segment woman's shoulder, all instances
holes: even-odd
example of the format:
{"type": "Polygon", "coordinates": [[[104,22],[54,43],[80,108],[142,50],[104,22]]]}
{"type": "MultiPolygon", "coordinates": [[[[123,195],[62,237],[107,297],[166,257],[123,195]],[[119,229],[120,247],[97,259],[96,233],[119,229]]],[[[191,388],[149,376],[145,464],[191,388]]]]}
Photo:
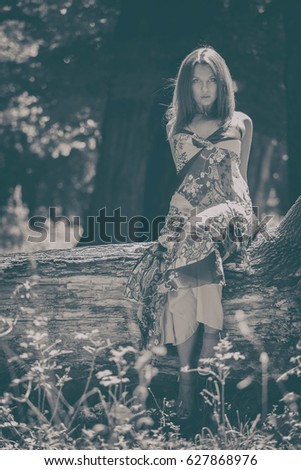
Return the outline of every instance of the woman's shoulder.
{"type": "Polygon", "coordinates": [[[169,131],[170,131],[171,127],[172,127],[172,123],[170,119],[169,121],[166,122],[166,130],[169,131]]]}
{"type": "Polygon", "coordinates": [[[170,119],[166,124],[165,131],[166,129],[166,134],[169,141],[173,136],[175,134],[172,132],[171,131],[173,127],[174,121],[175,120],[170,119]]]}
{"type": "Polygon", "coordinates": [[[251,132],[253,127],[253,123],[251,118],[246,113],[239,111],[234,111],[233,119],[233,123],[236,124],[240,131],[242,137],[244,137],[245,133],[247,132],[251,132]]]}
{"type": "Polygon", "coordinates": [[[239,111],[235,111],[234,113],[234,117],[239,121],[246,122],[252,122],[252,118],[251,120],[250,116],[243,112],[239,111]]]}

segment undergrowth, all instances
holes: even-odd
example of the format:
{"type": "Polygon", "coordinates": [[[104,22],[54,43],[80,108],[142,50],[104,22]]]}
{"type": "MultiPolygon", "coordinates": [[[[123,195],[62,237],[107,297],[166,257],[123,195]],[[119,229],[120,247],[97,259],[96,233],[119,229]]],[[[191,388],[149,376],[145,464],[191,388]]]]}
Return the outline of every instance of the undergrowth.
{"type": "MultiPolygon", "coordinates": [[[[151,391],[151,382],[158,371],[153,365],[155,357],[167,354],[164,346],[155,346],[147,350],[140,351],[131,346],[117,346],[99,339],[101,335],[97,329],[90,332],[76,334],[75,338],[90,356],[90,366],[83,392],[74,403],[69,401],[65,392],[66,384],[72,380],[71,368],[61,364],[72,363],[72,351],[63,349],[60,338],[51,342],[48,332],[48,321],[46,317],[36,315],[30,327],[25,330],[17,353],[7,352],[7,362],[12,375],[10,385],[0,398],[0,448],[5,449],[204,449],[301,449],[301,427],[298,403],[300,397],[294,392],[284,393],[280,404],[267,414],[265,399],[266,357],[261,355],[263,388],[262,411],[252,420],[241,420],[238,411],[235,422],[227,415],[226,383],[231,373],[232,364],[236,361],[245,361],[244,356],[239,351],[233,351],[233,346],[228,337],[221,339],[217,346],[214,358],[200,361],[198,373],[207,376],[206,386],[202,392],[204,406],[210,418],[205,425],[199,424],[198,429],[187,438],[176,418],[174,401],[166,398],[159,402],[151,391]],[[102,368],[98,359],[105,356],[109,359],[110,367],[102,368]],[[155,406],[147,406],[150,395],[155,406]]],[[[296,356],[291,359],[292,368],[279,376],[278,381],[282,384],[290,375],[301,376],[301,341],[296,348],[296,356]]],[[[2,326],[0,336],[4,337],[11,334],[15,322],[1,317],[2,326]]],[[[30,297],[30,283],[15,292],[17,296],[30,297]]]]}

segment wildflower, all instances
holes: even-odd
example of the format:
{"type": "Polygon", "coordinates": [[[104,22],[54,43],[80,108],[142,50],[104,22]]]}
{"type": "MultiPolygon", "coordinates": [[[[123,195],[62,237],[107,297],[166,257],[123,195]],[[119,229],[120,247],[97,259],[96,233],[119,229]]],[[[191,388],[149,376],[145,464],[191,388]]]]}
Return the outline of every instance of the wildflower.
{"type": "Polygon", "coordinates": [[[112,375],[112,371],[111,371],[107,369],[103,371],[98,371],[100,372],[96,373],[96,378],[101,379],[105,377],[107,377],[111,375],[112,375]]]}
{"type": "Polygon", "coordinates": [[[137,385],[133,392],[133,396],[134,396],[142,403],[144,403],[148,397],[148,391],[146,387],[142,385],[137,385]]]}
{"type": "Polygon", "coordinates": [[[21,359],[27,359],[31,356],[27,353],[22,353],[24,354],[20,354],[19,357],[21,359]]]}
{"type": "MultiPolygon", "coordinates": [[[[140,370],[145,366],[145,364],[149,363],[152,358],[152,354],[151,351],[144,350],[146,351],[143,351],[142,355],[137,358],[136,361],[135,365],[135,369],[140,370]]],[[[152,348],[152,349],[156,348],[156,346],[152,348]]]]}
{"type": "Polygon", "coordinates": [[[138,419],[136,425],[138,430],[139,429],[143,427],[152,427],[154,424],[154,422],[151,417],[146,416],[138,419]]]}
{"type": "Polygon", "coordinates": [[[283,401],[288,404],[288,403],[292,403],[297,402],[298,398],[300,398],[300,396],[293,392],[287,392],[280,401],[283,401]]]}
{"type": "Polygon", "coordinates": [[[126,406],[120,403],[114,403],[111,408],[110,413],[111,417],[112,416],[119,421],[121,421],[130,420],[133,416],[133,415],[129,408],[126,406]]]}
{"type": "Polygon", "coordinates": [[[116,357],[121,357],[125,355],[126,353],[131,352],[136,353],[136,351],[132,346],[128,346],[126,347],[119,347],[119,350],[112,350],[111,354],[116,357]]]}
{"type": "Polygon", "coordinates": [[[165,356],[167,354],[167,350],[165,346],[154,346],[152,349],[152,353],[156,354],[158,356],[165,356]]]}
{"type": "Polygon", "coordinates": [[[88,335],[86,334],[81,333],[77,333],[76,335],[75,333],[75,339],[80,339],[78,340],[84,339],[88,339],[88,335]]]}
{"type": "Polygon", "coordinates": [[[108,432],[108,427],[106,425],[102,424],[97,424],[93,426],[92,431],[93,431],[95,435],[100,434],[107,434],[108,432]]]}

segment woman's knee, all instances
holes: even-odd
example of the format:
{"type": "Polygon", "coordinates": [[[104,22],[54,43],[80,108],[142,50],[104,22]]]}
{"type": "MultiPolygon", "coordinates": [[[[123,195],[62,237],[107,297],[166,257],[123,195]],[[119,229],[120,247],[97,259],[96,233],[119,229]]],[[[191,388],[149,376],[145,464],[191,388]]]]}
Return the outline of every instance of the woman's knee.
{"type": "Polygon", "coordinates": [[[204,325],[204,332],[209,333],[219,333],[221,330],[207,326],[208,325],[204,325]]]}

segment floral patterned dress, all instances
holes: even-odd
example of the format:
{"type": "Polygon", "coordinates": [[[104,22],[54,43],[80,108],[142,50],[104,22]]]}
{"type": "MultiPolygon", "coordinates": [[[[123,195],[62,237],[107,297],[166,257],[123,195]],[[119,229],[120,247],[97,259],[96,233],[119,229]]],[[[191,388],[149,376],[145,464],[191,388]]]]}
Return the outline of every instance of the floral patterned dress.
{"type": "Polygon", "coordinates": [[[242,271],[250,271],[250,264],[246,250],[251,240],[253,211],[248,187],[239,170],[241,133],[238,124],[232,120],[205,139],[185,127],[172,138],[173,152],[178,178],[178,186],[171,199],[169,210],[157,241],[147,248],[136,263],[127,281],[124,294],[128,299],[140,302],[137,315],[145,347],[167,343],[180,344],[194,332],[198,322],[202,322],[216,328],[222,328],[221,287],[226,284],[223,263],[232,261],[242,271]],[[181,320],[174,309],[177,304],[181,313],[181,320]]]}

